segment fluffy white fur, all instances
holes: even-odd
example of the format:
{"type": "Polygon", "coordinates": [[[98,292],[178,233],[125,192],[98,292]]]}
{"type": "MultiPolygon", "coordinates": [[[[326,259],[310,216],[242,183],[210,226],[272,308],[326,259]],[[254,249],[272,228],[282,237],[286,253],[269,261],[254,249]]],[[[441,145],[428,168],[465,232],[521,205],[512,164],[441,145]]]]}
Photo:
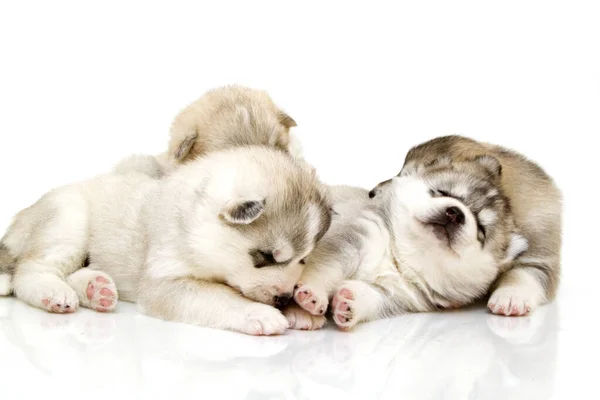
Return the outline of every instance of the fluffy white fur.
{"type": "Polygon", "coordinates": [[[112,311],[118,299],[137,302],[142,312],[162,319],[253,334],[278,334],[290,327],[322,326],[322,318],[315,319],[294,308],[285,311],[290,321],[274,305],[277,298],[290,298],[304,267],[300,260],[307,256],[329,225],[328,208],[320,195],[320,186],[311,169],[274,149],[250,146],[212,153],[188,163],[163,179],[155,179],[156,163],[139,155],[117,165],[116,172],[53,190],[16,216],[2,243],[17,260],[13,291],[17,297],[33,306],[53,312],[74,312],[80,305],[102,311],[112,311]],[[263,248],[285,257],[285,264],[256,267],[251,256],[254,250],[263,248]],[[89,267],[81,268],[87,257],[89,267]]]}

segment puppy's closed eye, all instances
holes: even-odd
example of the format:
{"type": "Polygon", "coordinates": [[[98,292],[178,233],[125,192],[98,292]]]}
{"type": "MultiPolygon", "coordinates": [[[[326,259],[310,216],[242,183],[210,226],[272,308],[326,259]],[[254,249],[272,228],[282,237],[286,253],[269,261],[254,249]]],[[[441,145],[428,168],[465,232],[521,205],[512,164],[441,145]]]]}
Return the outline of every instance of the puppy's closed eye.
{"type": "Polygon", "coordinates": [[[270,265],[277,264],[272,252],[259,250],[251,251],[251,256],[253,260],[255,268],[261,268],[270,265]]]}
{"type": "Polygon", "coordinates": [[[262,251],[258,250],[261,255],[267,262],[272,263],[276,263],[276,261],[273,255],[273,253],[269,252],[262,251]]]}
{"type": "Polygon", "coordinates": [[[429,192],[430,196],[433,197],[452,197],[449,192],[442,190],[438,190],[430,189],[429,192]]]}
{"type": "Polygon", "coordinates": [[[435,190],[431,189],[430,188],[429,193],[431,197],[436,197],[451,198],[456,199],[464,203],[465,200],[463,196],[457,195],[448,191],[442,190],[435,190]]]}

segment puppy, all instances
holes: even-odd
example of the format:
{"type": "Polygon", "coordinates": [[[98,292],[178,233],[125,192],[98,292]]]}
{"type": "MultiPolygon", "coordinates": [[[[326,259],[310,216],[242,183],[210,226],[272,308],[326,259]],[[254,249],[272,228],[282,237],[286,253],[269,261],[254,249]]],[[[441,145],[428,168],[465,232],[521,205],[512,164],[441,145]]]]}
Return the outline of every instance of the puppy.
{"type": "Polygon", "coordinates": [[[290,132],[290,128],[297,126],[296,121],[277,106],[265,91],[236,85],[231,85],[211,90],[185,108],[174,118],[170,130],[168,151],[156,157],[164,170],[169,171],[181,164],[217,150],[252,145],[268,145],[300,158],[301,149],[299,141],[290,132]]]}
{"type": "Polygon", "coordinates": [[[284,153],[267,146],[248,146],[210,153],[186,164],[160,179],[135,171],[108,174],[52,190],[31,206],[18,213],[2,241],[2,255],[15,267],[14,292],[17,297],[33,306],[55,313],[75,312],[79,305],[101,311],[110,311],[115,307],[117,298],[138,303],[141,312],[161,319],[252,334],[280,334],[288,327],[289,322],[276,307],[281,308],[291,299],[294,287],[304,268],[304,259],[329,228],[331,218],[328,205],[313,170],[284,153]]]}
{"type": "MultiPolygon", "coordinates": [[[[266,145],[289,154],[298,160],[302,160],[302,147],[300,142],[290,129],[298,124],[290,116],[277,107],[265,91],[234,85],[211,90],[186,108],[176,116],[172,124],[168,151],[153,157],[141,154],[131,156],[121,161],[113,168],[113,172],[121,174],[131,172],[144,173],[153,178],[160,179],[185,163],[217,150],[254,145],[266,145]]],[[[290,321],[290,327],[300,329],[317,329],[323,326],[326,320],[322,317],[313,316],[297,306],[291,304],[283,310],[290,321]]]]}
{"type": "Polygon", "coordinates": [[[410,150],[399,175],[378,185],[371,191],[344,186],[332,188],[334,214],[331,228],[307,260],[307,266],[295,290],[294,299],[301,307],[316,315],[323,315],[330,304],[334,322],[342,329],[349,329],[359,322],[388,317],[407,312],[423,312],[464,306],[491,293],[488,305],[492,312],[502,315],[523,315],[554,297],[559,279],[559,256],[561,240],[561,194],[549,177],[535,164],[513,151],[456,136],[435,139],[410,150]]]}
{"type": "MultiPolygon", "coordinates": [[[[401,174],[420,174],[431,186],[453,184],[441,193],[457,198],[469,207],[476,216],[479,223],[480,234],[489,240],[496,240],[494,235],[498,228],[512,220],[527,243],[527,250],[512,262],[504,266],[492,289],[492,295],[488,304],[491,311],[497,314],[512,315],[523,315],[541,304],[553,299],[559,286],[562,239],[562,193],[553,181],[539,165],[516,152],[499,146],[454,135],[432,140],[414,148],[408,154],[401,174]],[[477,186],[474,182],[477,172],[471,171],[455,177],[455,183],[441,176],[456,164],[468,165],[470,159],[484,165],[486,172],[491,171],[489,181],[493,187],[484,201],[478,203],[477,186]],[[497,208],[501,198],[504,207],[497,208]],[[499,193],[495,196],[493,190],[499,193]]],[[[511,258],[517,257],[518,246],[506,248],[511,258]]]]}

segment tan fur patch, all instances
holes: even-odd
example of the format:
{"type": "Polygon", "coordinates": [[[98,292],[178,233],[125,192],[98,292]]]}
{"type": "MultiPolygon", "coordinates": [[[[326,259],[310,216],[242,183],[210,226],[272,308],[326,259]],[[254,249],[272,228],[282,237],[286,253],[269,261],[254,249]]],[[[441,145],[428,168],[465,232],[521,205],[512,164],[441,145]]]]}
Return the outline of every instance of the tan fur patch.
{"type": "Polygon", "coordinates": [[[184,108],[173,120],[170,131],[170,137],[168,155],[178,163],[185,162],[206,154],[210,152],[238,146],[251,145],[270,145],[287,152],[290,151],[289,129],[297,125],[294,119],[277,107],[268,94],[264,91],[236,85],[231,85],[210,90],[201,97],[184,108]]]}

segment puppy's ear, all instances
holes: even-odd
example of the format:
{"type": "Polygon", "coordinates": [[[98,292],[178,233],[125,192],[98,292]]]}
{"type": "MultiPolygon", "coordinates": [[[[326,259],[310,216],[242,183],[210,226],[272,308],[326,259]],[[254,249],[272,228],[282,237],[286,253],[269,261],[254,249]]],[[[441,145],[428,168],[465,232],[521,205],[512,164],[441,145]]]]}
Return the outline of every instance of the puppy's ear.
{"type": "Polygon", "coordinates": [[[474,159],[474,161],[482,165],[495,176],[500,176],[502,172],[502,165],[498,159],[490,155],[482,155],[484,156],[479,156],[474,159]]]}
{"type": "Polygon", "coordinates": [[[181,162],[187,157],[198,137],[198,133],[194,131],[194,133],[184,136],[180,143],[176,144],[175,146],[173,155],[176,160],[181,162]]]}
{"type": "Polygon", "coordinates": [[[283,111],[279,111],[278,116],[278,118],[280,122],[283,126],[287,128],[296,127],[297,125],[296,121],[291,117],[283,111]]]}
{"type": "Polygon", "coordinates": [[[265,199],[257,201],[255,200],[242,200],[229,202],[221,211],[219,215],[227,222],[233,224],[241,224],[245,225],[251,223],[260,217],[264,210],[265,199]]]}

